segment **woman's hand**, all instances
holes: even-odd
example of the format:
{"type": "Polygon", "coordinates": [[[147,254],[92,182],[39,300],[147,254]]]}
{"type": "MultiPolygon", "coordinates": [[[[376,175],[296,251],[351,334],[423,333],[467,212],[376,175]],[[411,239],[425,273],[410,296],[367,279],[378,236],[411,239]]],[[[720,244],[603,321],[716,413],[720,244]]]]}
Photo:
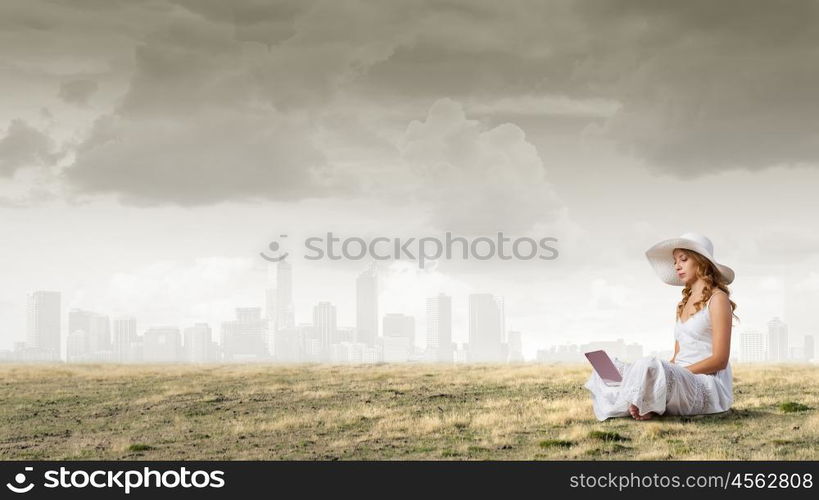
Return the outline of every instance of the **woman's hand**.
{"type": "Polygon", "coordinates": [[[690,365],[684,367],[695,374],[700,374],[715,375],[718,371],[723,369],[719,367],[719,361],[715,360],[714,355],[705,359],[690,365]]]}

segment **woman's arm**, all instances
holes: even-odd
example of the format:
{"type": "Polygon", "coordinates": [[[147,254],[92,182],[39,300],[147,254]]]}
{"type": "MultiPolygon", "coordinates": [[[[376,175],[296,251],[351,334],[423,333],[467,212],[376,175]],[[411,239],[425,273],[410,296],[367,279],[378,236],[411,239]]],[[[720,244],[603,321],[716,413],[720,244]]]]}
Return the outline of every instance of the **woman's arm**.
{"type": "Polygon", "coordinates": [[[676,356],[679,352],[679,342],[677,341],[675,341],[674,353],[670,361],[671,363],[675,363],[676,356]]]}
{"type": "Polygon", "coordinates": [[[732,311],[727,294],[719,293],[711,299],[710,308],[710,314],[712,326],[712,355],[696,363],[686,366],[692,373],[702,373],[711,374],[724,369],[728,366],[730,351],[731,325],[731,315],[732,311]]]}

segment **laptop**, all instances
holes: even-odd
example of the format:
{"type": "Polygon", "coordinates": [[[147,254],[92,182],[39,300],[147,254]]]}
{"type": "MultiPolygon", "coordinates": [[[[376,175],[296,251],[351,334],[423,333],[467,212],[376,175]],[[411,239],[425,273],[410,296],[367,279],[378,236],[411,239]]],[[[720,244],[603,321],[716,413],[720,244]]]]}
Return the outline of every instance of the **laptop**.
{"type": "Polygon", "coordinates": [[[619,386],[622,381],[622,377],[619,371],[611,359],[604,350],[598,350],[584,353],[587,358],[606,386],[619,386]]]}

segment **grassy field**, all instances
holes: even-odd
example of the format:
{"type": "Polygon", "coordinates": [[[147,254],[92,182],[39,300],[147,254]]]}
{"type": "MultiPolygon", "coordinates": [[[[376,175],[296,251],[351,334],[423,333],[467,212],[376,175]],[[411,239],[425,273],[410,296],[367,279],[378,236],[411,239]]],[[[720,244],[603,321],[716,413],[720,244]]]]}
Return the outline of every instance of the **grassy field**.
{"type": "Polygon", "coordinates": [[[588,391],[582,387],[591,370],[587,365],[379,365],[212,365],[208,366],[32,365],[0,365],[0,459],[67,459],[208,460],[212,459],[313,460],[487,460],[612,460],[819,459],[819,367],[809,365],[734,365],[735,406],[727,414],[695,417],[664,417],[639,422],[627,417],[598,422],[593,415],[588,391]]]}

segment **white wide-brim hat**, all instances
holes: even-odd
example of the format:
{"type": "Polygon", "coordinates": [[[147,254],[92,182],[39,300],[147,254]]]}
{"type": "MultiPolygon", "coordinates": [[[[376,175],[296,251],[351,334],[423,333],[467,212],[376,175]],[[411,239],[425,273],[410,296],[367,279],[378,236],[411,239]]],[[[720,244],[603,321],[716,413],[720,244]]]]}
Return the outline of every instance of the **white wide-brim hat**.
{"type": "Polygon", "coordinates": [[[679,248],[695,251],[710,261],[718,270],[728,285],[734,280],[734,271],[729,267],[719,263],[714,259],[712,242],[706,237],[697,233],[688,232],[677,238],[667,239],[656,244],[646,251],[646,257],[662,281],[670,285],[685,286],[684,282],[680,280],[675,269],[673,253],[674,249],[679,248]]]}

